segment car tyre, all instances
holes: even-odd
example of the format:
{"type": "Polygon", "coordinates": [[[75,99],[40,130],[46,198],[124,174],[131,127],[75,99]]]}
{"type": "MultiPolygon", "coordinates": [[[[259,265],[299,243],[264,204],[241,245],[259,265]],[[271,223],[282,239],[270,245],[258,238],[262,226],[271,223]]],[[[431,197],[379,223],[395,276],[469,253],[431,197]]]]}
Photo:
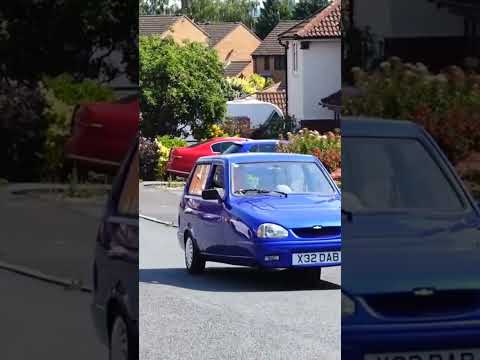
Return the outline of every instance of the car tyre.
{"type": "Polygon", "coordinates": [[[199,274],[203,272],[205,268],[205,260],[201,255],[195,242],[192,236],[188,235],[185,241],[185,263],[187,271],[191,274],[199,274]]]}
{"type": "Polygon", "coordinates": [[[133,353],[134,353],[132,341],[130,334],[129,328],[125,319],[122,315],[117,315],[115,318],[111,329],[109,345],[109,360],[132,360],[135,358],[133,353]]]}

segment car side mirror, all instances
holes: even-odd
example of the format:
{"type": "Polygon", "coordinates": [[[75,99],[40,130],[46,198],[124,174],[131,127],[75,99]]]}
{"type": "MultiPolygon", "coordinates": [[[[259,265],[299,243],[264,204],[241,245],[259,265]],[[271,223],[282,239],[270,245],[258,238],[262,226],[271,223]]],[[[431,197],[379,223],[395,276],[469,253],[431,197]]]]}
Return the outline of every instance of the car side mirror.
{"type": "Polygon", "coordinates": [[[221,201],[222,199],[219,193],[216,189],[208,189],[202,191],[202,199],[207,200],[216,200],[221,201]]]}

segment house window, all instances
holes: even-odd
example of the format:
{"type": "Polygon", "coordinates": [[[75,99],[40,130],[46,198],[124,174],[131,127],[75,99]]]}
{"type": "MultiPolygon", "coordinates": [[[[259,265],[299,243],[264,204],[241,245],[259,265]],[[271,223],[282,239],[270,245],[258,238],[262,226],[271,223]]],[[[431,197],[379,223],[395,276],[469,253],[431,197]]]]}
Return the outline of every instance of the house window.
{"type": "Polygon", "coordinates": [[[296,41],[293,45],[293,72],[297,72],[298,70],[298,44],[296,41]]]}
{"type": "Polygon", "coordinates": [[[254,73],[258,73],[258,60],[255,56],[253,59],[254,69],[254,73]]]}
{"type": "Polygon", "coordinates": [[[276,71],[277,70],[285,70],[285,60],[284,56],[280,55],[276,55],[274,59],[275,63],[274,66],[276,71]]]}
{"type": "Polygon", "coordinates": [[[269,56],[265,56],[264,59],[264,70],[270,70],[270,58],[269,56]]]}

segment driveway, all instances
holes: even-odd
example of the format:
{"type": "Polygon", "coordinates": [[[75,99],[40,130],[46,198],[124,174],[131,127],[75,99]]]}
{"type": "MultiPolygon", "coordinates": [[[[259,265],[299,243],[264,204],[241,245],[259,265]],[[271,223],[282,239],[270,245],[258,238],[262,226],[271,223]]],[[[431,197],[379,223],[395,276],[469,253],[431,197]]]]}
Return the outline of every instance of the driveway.
{"type": "Polygon", "coordinates": [[[271,272],[261,272],[246,268],[207,263],[207,271],[199,276],[191,277],[184,269],[183,254],[176,240],[176,229],[149,221],[140,219],[140,360],[157,359],[196,359],[270,359],[340,359],[340,268],[326,269],[322,275],[322,283],[316,290],[306,290],[299,286],[297,279],[283,271],[271,272]]]}

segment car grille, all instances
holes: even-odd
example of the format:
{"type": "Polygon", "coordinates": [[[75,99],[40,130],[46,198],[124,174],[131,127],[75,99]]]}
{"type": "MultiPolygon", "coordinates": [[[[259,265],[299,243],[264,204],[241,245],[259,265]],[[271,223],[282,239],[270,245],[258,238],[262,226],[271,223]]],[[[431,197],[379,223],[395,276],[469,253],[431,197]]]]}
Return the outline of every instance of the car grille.
{"type": "Polygon", "coordinates": [[[298,228],[292,229],[293,233],[298,237],[303,238],[326,238],[337,237],[341,235],[341,228],[337,226],[326,226],[328,227],[323,227],[319,229],[315,229],[314,227],[298,228]]]}
{"type": "Polygon", "coordinates": [[[373,295],[364,297],[367,304],[372,310],[383,317],[394,318],[407,318],[443,317],[456,316],[476,311],[480,308],[480,292],[476,291],[443,291],[430,296],[416,296],[412,293],[381,295],[373,295]]]}

